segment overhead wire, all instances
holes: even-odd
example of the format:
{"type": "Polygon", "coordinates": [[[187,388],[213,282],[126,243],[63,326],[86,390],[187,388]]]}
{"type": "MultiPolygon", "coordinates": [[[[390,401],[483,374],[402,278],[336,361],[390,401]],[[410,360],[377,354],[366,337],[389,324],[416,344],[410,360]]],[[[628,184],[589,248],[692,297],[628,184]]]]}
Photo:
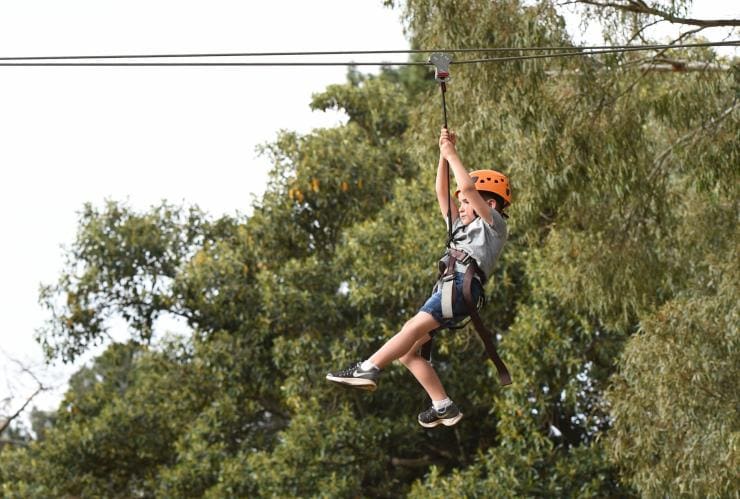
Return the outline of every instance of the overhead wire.
{"type": "Polygon", "coordinates": [[[576,46],[513,47],[489,47],[446,49],[416,49],[382,50],[334,51],[265,52],[190,53],[170,54],[91,55],[55,56],[34,56],[0,57],[0,61],[60,60],[99,59],[129,59],[152,58],[199,58],[230,57],[262,57],[271,56],[275,57],[292,56],[358,55],[399,54],[441,53],[476,53],[554,51],[633,50],[655,50],[671,48],[683,48],[737,45],[740,41],[724,41],[722,42],[704,42],[675,45],[667,44],[635,45],[612,45],[576,46]]]}
{"type": "Polygon", "coordinates": [[[450,64],[465,64],[514,61],[550,58],[612,54],[639,51],[726,46],[740,46],[740,39],[730,41],[708,42],[674,45],[666,44],[644,45],[611,45],[574,47],[500,47],[425,50],[417,49],[395,50],[353,51],[270,52],[230,53],[105,55],[93,56],[42,56],[0,57],[0,66],[26,66],[43,67],[66,66],[130,66],[142,67],[151,66],[191,66],[198,67],[219,66],[223,67],[274,66],[428,66],[431,62],[414,61],[268,61],[214,62],[210,61],[186,62],[159,61],[155,62],[110,62],[86,61],[90,59],[151,59],[233,57],[242,57],[289,56],[298,57],[324,55],[358,55],[381,54],[408,54],[440,52],[449,53],[477,53],[549,51],[554,53],[522,55],[455,60],[450,64]]]}
{"type": "Polygon", "coordinates": [[[541,54],[518,56],[498,57],[478,59],[468,59],[456,61],[452,61],[452,64],[463,64],[493,62],[500,62],[549,58],[577,56],[581,56],[611,54],[651,50],[662,50],[670,48],[681,48],[703,46],[701,47],[720,46],[740,46],[740,41],[734,41],[732,42],[719,42],[715,44],[687,45],[658,45],[646,47],[638,46],[624,46],[620,48],[612,48],[600,50],[592,50],[584,52],[580,51],[561,52],[553,54],[541,54]]]}
{"type": "Polygon", "coordinates": [[[173,66],[177,67],[192,66],[242,67],[256,66],[257,67],[272,66],[276,67],[285,66],[403,66],[418,65],[429,66],[428,62],[394,62],[390,61],[378,62],[360,62],[356,61],[326,62],[297,62],[294,61],[290,62],[142,62],[43,62],[21,63],[10,63],[0,62],[0,66],[4,67],[13,66],[51,67],[60,66],[70,66],[74,67],[97,66],[111,67],[124,66],[142,67],[153,66],[173,66]]]}

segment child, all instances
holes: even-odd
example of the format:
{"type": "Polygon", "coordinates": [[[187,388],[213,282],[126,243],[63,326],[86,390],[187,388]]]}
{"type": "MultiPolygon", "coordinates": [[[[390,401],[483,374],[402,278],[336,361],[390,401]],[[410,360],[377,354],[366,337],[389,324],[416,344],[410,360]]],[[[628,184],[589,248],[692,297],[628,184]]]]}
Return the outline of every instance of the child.
{"type": "MultiPolygon", "coordinates": [[[[447,218],[449,189],[446,162],[450,165],[459,189],[454,193],[461,206],[450,205],[453,235],[448,252],[457,250],[458,260],[464,262],[468,255],[474,259],[480,274],[472,283],[472,302],[477,303],[483,291],[482,284],[491,272],[507,238],[506,216],[503,211],[511,203],[511,191],[506,176],[492,170],[480,170],[468,174],[457,153],[455,134],[443,128],[439,140],[440,155],[436,179],[436,194],[443,217],[447,218]]],[[[462,417],[462,413],[448,396],[432,365],[420,355],[420,350],[438,328],[452,326],[469,315],[463,297],[463,272],[460,263],[456,263],[454,278],[454,295],[451,320],[444,317],[442,291],[439,286],[414,317],[404,324],[401,330],[368,359],[353,365],[344,370],[327,374],[326,380],[347,386],[372,391],[376,389],[381,370],[398,358],[411,372],[431,398],[432,407],[418,415],[418,421],[423,427],[448,426],[456,424],[462,417]]],[[[450,260],[447,256],[442,260],[443,264],[450,260]]]]}

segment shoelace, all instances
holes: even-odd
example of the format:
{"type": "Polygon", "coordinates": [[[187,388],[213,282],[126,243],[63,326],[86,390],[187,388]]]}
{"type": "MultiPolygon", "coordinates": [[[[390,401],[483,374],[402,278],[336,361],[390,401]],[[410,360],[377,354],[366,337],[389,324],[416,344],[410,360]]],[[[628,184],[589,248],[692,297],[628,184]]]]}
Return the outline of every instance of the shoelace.
{"type": "Polygon", "coordinates": [[[355,370],[359,369],[361,363],[357,363],[349,367],[344,370],[339,372],[340,377],[341,376],[348,376],[352,374],[355,370]]]}
{"type": "Polygon", "coordinates": [[[425,411],[420,415],[420,419],[424,420],[425,421],[430,421],[438,418],[438,417],[442,415],[436,411],[433,407],[431,407],[425,411]]]}
{"type": "Polygon", "coordinates": [[[420,418],[426,420],[443,419],[448,413],[451,407],[452,406],[447,406],[440,411],[436,410],[433,406],[421,413],[420,418]]]}

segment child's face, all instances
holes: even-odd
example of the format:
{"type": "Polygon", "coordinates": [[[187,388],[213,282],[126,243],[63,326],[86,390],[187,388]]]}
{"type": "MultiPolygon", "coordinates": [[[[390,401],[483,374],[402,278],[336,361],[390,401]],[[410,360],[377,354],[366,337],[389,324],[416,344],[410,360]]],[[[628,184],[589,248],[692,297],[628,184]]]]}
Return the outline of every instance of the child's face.
{"type": "MultiPolygon", "coordinates": [[[[458,211],[460,216],[461,221],[463,225],[467,225],[473,221],[478,216],[465,196],[461,193],[458,194],[459,207],[458,211]]],[[[487,201],[487,203],[491,208],[495,208],[495,202],[491,200],[487,201]]]]}
{"type": "Polygon", "coordinates": [[[476,218],[476,214],[465,196],[461,193],[459,193],[458,196],[459,205],[459,209],[458,209],[461,221],[463,225],[467,225],[470,223],[476,218]]]}

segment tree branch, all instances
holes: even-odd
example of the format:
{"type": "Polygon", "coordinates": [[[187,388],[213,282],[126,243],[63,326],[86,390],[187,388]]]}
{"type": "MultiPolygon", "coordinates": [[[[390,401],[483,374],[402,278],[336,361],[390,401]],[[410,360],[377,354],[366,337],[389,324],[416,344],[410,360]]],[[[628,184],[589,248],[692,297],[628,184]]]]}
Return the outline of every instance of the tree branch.
{"type": "Polygon", "coordinates": [[[677,148],[690,141],[695,141],[701,132],[706,131],[717,126],[726,118],[731,115],[734,110],[738,108],[738,101],[736,98],[733,103],[718,116],[710,118],[704,122],[701,126],[687,133],[672,143],[672,144],[656,157],[652,171],[648,175],[647,180],[649,181],[653,179],[657,173],[661,171],[664,164],[667,159],[673,152],[677,148]]]}
{"type": "MultiPolygon", "coordinates": [[[[675,149],[682,147],[689,143],[694,144],[699,138],[701,133],[717,127],[740,106],[738,99],[735,99],[730,106],[723,111],[716,117],[711,117],[706,120],[698,127],[690,131],[674,141],[656,157],[653,163],[653,167],[645,179],[648,182],[652,181],[658,173],[662,171],[667,160],[673,153],[675,149]]],[[[632,203],[631,208],[624,218],[623,231],[626,232],[637,212],[638,203],[632,203]]]]}
{"type": "Polygon", "coordinates": [[[9,359],[19,366],[22,372],[26,373],[34,379],[37,384],[37,388],[31,396],[27,398],[25,402],[17,411],[0,422],[0,435],[10,426],[11,422],[20,416],[35,397],[40,393],[48,389],[29,368],[16,359],[9,359]]]}
{"type": "Polygon", "coordinates": [[[40,393],[46,389],[43,385],[39,385],[37,389],[25,402],[20,409],[0,423],[0,434],[2,434],[9,426],[11,422],[15,419],[20,416],[33,399],[40,393]]]}
{"type": "Polygon", "coordinates": [[[695,72],[718,71],[729,71],[731,67],[730,66],[716,63],[691,61],[665,60],[641,64],[638,68],[648,71],[667,72],[695,72]]]}
{"type": "MultiPolygon", "coordinates": [[[[649,59],[645,59],[635,65],[630,63],[630,67],[642,71],[646,73],[651,72],[711,72],[730,71],[731,65],[702,61],[686,61],[667,59],[661,59],[655,60],[649,59]]],[[[578,70],[548,70],[544,72],[548,76],[555,76],[575,74],[580,74],[578,70]]]]}
{"type": "MultiPolygon", "coordinates": [[[[629,94],[636,85],[645,78],[647,74],[653,70],[653,65],[649,63],[646,64],[642,63],[645,59],[643,59],[640,66],[641,71],[639,76],[620,93],[608,101],[604,98],[600,106],[600,109],[613,106],[616,101],[625,95],[629,94]]],[[[654,60],[662,58],[663,56],[671,47],[667,47],[662,49],[649,60],[655,61],[654,60]]],[[[683,34],[667,45],[674,45],[692,32],[691,31],[685,34],[683,34]]],[[[711,67],[706,63],[702,70],[707,70],[711,67]]],[[[677,71],[677,68],[671,68],[670,71],[677,71]]],[[[612,85],[616,85],[616,78],[612,84],[612,85]]],[[[581,2],[586,0],[577,0],[581,2]]]]}
{"type": "Polygon", "coordinates": [[[672,23],[698,26],[705,27],[733,27],[740,26],[740,19],[700,19],[679,17],[651,6],[641,1],[629,1],[626,3],[620,3],[607,1],[587,0],[577,0],[569,3],[583,4],[603,8],[610,8],[638,14],[650,15],[660,17],[672,23]]]}

